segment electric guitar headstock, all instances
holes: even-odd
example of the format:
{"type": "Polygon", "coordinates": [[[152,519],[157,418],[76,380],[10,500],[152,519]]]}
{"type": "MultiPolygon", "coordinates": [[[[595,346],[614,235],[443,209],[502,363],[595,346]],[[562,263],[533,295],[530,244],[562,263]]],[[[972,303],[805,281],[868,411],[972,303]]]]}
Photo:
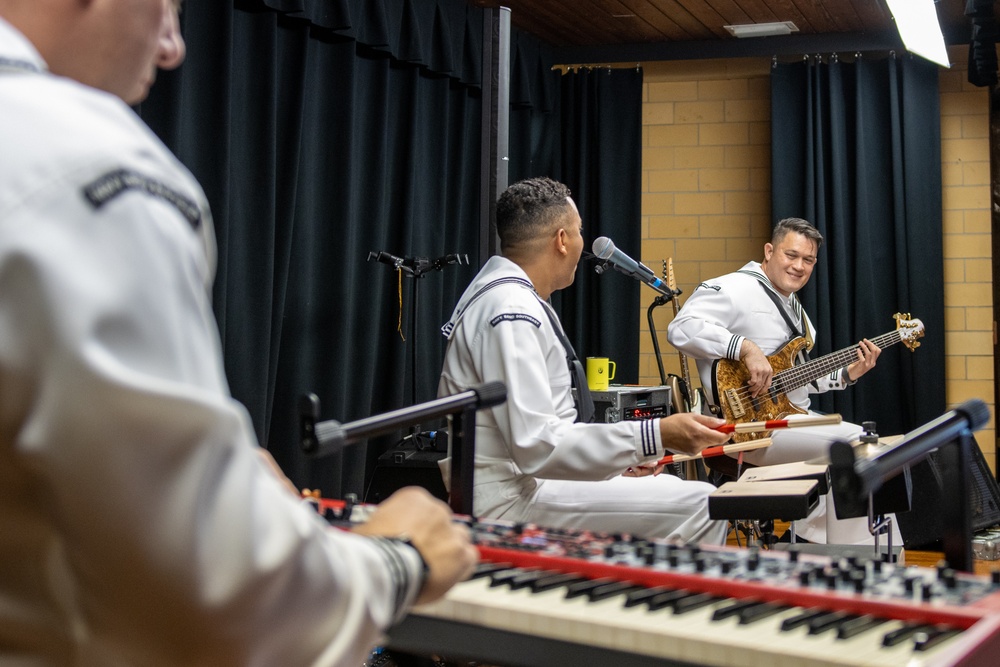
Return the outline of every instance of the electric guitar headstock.
{"type": "Polygon", "coordinates": [[[680,294],[679,290],[678,290],[674,274],[672,262],[672,257],[668,259],[666,264],[667,268],[667,275],[666,280],[669,288],[675,295],[675,296],[680,294]]]}
{"type": "Polygon", "coordinates": [[[921,320],[915,318],[911,319],[909,313],[896,313],[893,317],[896,321],[901,341],[909,350],[913,351],[920,346],[918,339],[924,336],[925,331],[924,326],[921,320]]]}

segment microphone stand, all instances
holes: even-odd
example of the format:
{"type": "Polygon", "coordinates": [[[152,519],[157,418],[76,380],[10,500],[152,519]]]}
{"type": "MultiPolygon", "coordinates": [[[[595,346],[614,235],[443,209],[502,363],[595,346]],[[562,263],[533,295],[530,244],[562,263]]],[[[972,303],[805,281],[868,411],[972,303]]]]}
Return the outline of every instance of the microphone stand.
{"type": "Polygon", "coordinates": [[[394,431],[399,427],[416,424],[428,419],[449,418],[451,459],[449,504],[454,512],[472,516],[472,493],[474,478],[475,434],[475,414],[477,410],[495,406],[507,401],[507,388],[502,382],[493,381],[472,388],[467,391],[397,410],[343,424],[334,420],[318,422],[320,408],[318,396],[311,393],[300,396],[298,409],[301,448],[308,456],[321,457],[336,453],[348,446],[378,435],[394,431]]]}
{"type": "MultiPolygon", "coordinates": [[[[658,368],[661,384],[665,386],[668,382],[661,356],[653,318],[653,310],[657,307],[670,303],[675,297],[680,295],[680,290],[673,291],[668,289],[668,293],[659,293],[654,299],[647,311],[647,318],[658,368]]],[[[588,251],[584,250],[582,254],[582,259],[595,260],[594,271],[599,275],[603,274],[609,267],[631,277],[635,277],[616,265],[588,251]]]]}
{"type": "MultiPolygon", "coordinates": [[[[375,260],[392,266],[394,270],[403,272],[407,277],[418,279],[432,271],[440,271],[450,264],[469,264],[468,255],[455,253],[442,256],[434,260],[424,257],[398,257],[386,252],[377,252],[371,251],[368,256],[367,261],[375,260]]],[[[417,338],[418,284],[415,279],[413,285],[411,307],[411,338],[413,351],[411,357],[411,402],[417,402],[417,367],[416,363],[417,353],[417,338]]]]}

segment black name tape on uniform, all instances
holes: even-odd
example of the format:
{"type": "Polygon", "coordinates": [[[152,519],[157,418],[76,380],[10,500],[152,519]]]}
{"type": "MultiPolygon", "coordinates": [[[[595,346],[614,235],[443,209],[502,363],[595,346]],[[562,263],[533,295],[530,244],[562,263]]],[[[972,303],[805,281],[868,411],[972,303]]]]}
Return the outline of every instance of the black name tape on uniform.
{"type": "Polygon", "coordinates": [[[126,191],[137,190],[159,199],[175,207],[195,230],[201,225],[201,212],[197,204],[174,189],[160,182],[130,170],[120,169],[105,174],[83,188],[83,194],[96,210],[126,191]]]}
{"type": "Polygon", "coordinates": [[[538,328],[541,326],[541,322],[537,319],[529,315],[522,313],[505,313],[494,316],[490,321],[490,325],[496,327],[500,322],[509,321],[526,321],[532,324],[538,328]]]}

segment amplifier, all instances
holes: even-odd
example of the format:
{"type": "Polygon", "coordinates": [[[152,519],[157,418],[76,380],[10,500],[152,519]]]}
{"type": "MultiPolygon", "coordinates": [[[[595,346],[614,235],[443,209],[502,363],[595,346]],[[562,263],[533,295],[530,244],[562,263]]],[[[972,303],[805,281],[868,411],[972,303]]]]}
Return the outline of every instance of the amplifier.
{"type": "Polygon", "coordinates": [[[591,391],[595,406],[595,421],[608,423],[668,416],[671,412],[671,388],[667,386],[651,386],[611,385],[607,391],[591,391]]]}

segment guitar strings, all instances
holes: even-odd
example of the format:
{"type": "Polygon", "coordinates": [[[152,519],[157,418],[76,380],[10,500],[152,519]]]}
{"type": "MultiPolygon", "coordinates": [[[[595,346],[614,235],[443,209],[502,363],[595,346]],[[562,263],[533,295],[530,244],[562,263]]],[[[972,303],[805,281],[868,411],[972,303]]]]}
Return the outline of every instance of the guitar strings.
{"type": "MultiPolygon", "coordinates": [[[[783,394],[788,392],[783,387],[796,388],[856,360],[856,352],[860,347],[860,343],[832,353],[820,359],[787,369],[776,374],[772,381],[772,386],[768,393],[774,393],[783,394]],[[822,372],[816,372],[816,368],[822,368],[822,372]]],[[[876,337],[871,341],[882,349],[902,341],[902,330],[896,330],[876,337]]],[[[747,386],[743,385],[734,392],[741,405],[745,399],[750,399],[751,391],[747,386]]]]}

